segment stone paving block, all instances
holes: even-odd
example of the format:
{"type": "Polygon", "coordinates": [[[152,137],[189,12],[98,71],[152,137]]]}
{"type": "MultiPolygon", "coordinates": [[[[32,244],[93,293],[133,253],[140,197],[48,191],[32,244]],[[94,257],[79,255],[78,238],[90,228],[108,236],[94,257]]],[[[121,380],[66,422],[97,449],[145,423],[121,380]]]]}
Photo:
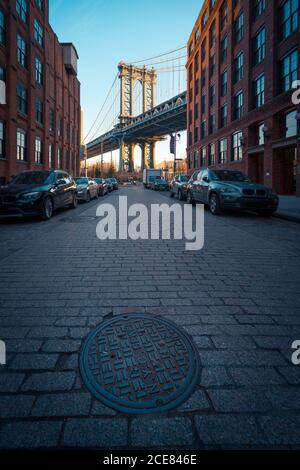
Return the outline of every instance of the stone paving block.
{"type": "Polygon", "coordinates": [[[22,387],[22,391],[46,391],[44,392],[71,390],[74,383],[76,376],[74,372],[48,372],[44,373],[37,373],[31,374],[25,382],[22,387]]]}
{"type": "Polygon", "coordinates": [[[39,351],[41,347],[42,343],[42,340],[17,339],[11,339],[6,341],[6,346],[7,350],[11,353],[34,353],[39,351]]]}
{"type": "Polygon", "coordinates": [[[229,336],[219,335],[217,336],[212,336],[212,340],[214,344],[217,349],[236,350],[242,351],[245,350],[252,349],[256,349],[256,345],[255,344],[250,337],[243,336],[238,338],[234,336],[229,336]]]}
{"type": "Polygon", "coordinates": [[[209,388],[208,393],[210,398],[216,411],[228,413],[238,412],[265,412],[271,410],[272,406],[264,390],[246,389],[218,389],[210,390],[209,388]]]}
{"type": "Polygon", "coordinates": [[[92,415],[97,416],[114,416],[118,413],[116,411],[106,406],[99,401],[94,400],[94,402],[92,408],[92,415]]]}
{"type": "Polygon", "coordinates": [[[39,421],[37,422],[16,422],[2,425],[0,433],[0,448],[6,449],[53,448],[58,445],[62,424],[61,422],[39,421]]]}
{"type": "Polygon", "coordinates": [[[13,395],[1,395],[0,418],[18,418],[27,417],[29,414],[34,401],[36,397],[28,395],[12,394],[13,395]]]}
{"type": "Polygon", "coordinates": [[[203,390],[197,390],[186,402],[181,405],[178,409],[179,412],[195,412],[200,411],[207,410],[212,407],[211,406],[203,390]]]}
{"type": "Polygon", "coordinates": [[[79,351],[80,348],[82,343],[81,340],[59,339],[56,339],[52,340],[48,340],[43,344],[42,349],[44,352],[57,352],[70,353],[79,351]]]}
{"type": "Polygon", "coordinates": [[[224,386],[233,384],[233,381],[229,376],[227,372],[225,367],[218,367],[212,366],[214,367],[204,367],[202,371],[201,380],[200,382],[201,386],[205,387],[224,386]]]}
{"type": "Polygon", "coordinates": [[[286,380],[272,367],[261,366],[257,367],[230,367],[229,371],[235,382],[239,386],[257,386],[278,385],[286,383],[286,380]]]}
{"type": "Polygon", "coordinates": [[[194,436],[192,426],[190,419],[177,417],[171,418],[165,418],[159,417],[155,418],[151,417],[141,418],[134,418],[131,424],[131,445],[134,447],[149,448],[153,447],[154,448],[182,448],[185,446],[191,446],[194,441],[194,436]]]}
{"type": "Polygon", "coordinates": [[[81,419],[68,419],[66,423],[63,438],[63,445],[69,447],[100,448],[106,448],[125,447],[127,446],[128,424],[126,419],[98,419],[94,418],[88,419],[83,418],[81,419]]]}
{"type": "Polygon", "coordinates": [[[290,446],[294,445],[295,446],[300,447],[300,415],[294,416],[267,416],[259,417],[258,420],[266,435],[268,439],[273,446],[279,446],[283,445],[290,446]]]}
{"type": "Polygon", "coordinates": [[[17,392],[25,378],[25,374],[19,373],[21,374],[13,373],[6,373],[4,372],[0,374],[0,392],[7,392],[5,393],[13,392],[17,392]]]}
{"type": "Polygon", "coordinates": [[[54,369],[58,359],[58,354],[43,354],[36,353],[32,354],[19,354],[11,361],[9,365],[10,369],[25,370],[29,370],[40,369],[38,370],[47,369],[54,369]]]}
{"type": "Polygon", "coordinates": [[[89,414],[91,403],[91,396],[87,393],[63,393],[57,394],[53,393],[51,394],[43,395],[38,398],[34,406],[31,415],[37,417],[58,417],[65,416],[63,417],[78,416],[86,416],[89,414]]]}
{"type": "Polygon", "coordinates": [[[278,388],[267,391],[266,394],[272,405],[275,410],[300,410],[300,387],[295,388],[278,387],[278,388]]]}
{"type": "Polygon", "coordinates": [[[62,338],[67,336],[68,330],[67,328],[63,327],[57,327],[53,326],[55,327],[34,327],[30,329],[29,337],[32,338],[43,338],[47,339],[52,338],[62,338]]]}
{"type": "Polygon", "coordinates": [[[234,449],[244,447],[242,448],[252,447],[252,446],[265,448],[269,447],[268,441],[264,436],[257,424],[254,417],[245,416],[223,415],[211,415],[209,416],[196,416],[195,421],[196,427],[199,437],[203,444],[212,445],[214,449],[217,446],[230,448],[234,449]]]}

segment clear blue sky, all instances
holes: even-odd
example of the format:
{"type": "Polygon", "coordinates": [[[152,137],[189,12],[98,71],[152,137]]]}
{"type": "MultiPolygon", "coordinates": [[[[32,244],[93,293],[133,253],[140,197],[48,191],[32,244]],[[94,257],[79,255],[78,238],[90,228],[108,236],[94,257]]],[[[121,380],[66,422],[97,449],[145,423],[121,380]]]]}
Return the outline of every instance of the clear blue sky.
{"type": "Polygon", "coordinates": [[[89,129],[96,116],[98,111],[117,72],[117,63],[122,60],[128,62],[146,58],[185,45],[202,6],[202,0],[75,0],[50,0],[50,22],[60,41],[75,43],[79,56],[79,78],[81,82],[81,102],[85,115],[85,132],[89,129]]]}

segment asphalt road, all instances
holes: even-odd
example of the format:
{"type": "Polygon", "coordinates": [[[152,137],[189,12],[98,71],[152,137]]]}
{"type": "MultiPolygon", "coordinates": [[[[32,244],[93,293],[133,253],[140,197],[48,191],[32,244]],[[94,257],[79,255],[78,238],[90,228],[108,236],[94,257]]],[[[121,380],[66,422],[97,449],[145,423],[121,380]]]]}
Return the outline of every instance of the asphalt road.
{"type": "Polygon", "coordinates": [[[96,209],[101,201],[118,205],[118,195],[127,195],[129,203],[176,203],[168,195],[145,190],[141,187],[128,187],[90,204],[80,204],[76,210],[60,211],[48,222],[16,220],[0,220],[0,282],[1,288],[0,311],[0,339],[7,343],[7,366],[0,366],[0,447],[17,448],[55,447],[150,448],[300,448],[300,366],[291,364],[292,342],[300,339],[300,247],[299,224],[274,218],[265,219],[249,214],[227,214],[218,218],[205,211],[205,246],[200,252],[186,252],[183,241],[143,240],[100,241],[96,236],[96,209]],[[163,316],[182,326],[193,338],[198,347],[203,368],[200,382],[195,393],[184,405],[163,415],[133,417],[117,413],[93,399],[82,383],[78,368],[78,352],[88,333],[110,313],[147,312],[163,316]]]}

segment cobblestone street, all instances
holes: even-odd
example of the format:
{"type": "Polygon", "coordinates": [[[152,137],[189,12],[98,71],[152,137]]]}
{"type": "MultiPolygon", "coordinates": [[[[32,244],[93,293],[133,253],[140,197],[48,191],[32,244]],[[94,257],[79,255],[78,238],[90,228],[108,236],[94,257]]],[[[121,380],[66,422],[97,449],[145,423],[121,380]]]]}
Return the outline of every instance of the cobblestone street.
{"type": "Polygon", "coordinates": [[[300,249],[299,224],[274,218],[266,219],[251,214],[226,214],[218,218],[205,211],[205,247],[200,252],[185,252],[183,241],[99,241],[96,236],[96,208],[101,201],[117,204],[119,195],[128,195],[128,203],[175,203],[165,194],[148,191],[138,187],[124,188],[98,201],[80,205],[76,210],[60,211],[48,222],[16,220],[0,220],[1,266],[0,339],[6,342],[7,366],[0,366],[0,448],[30,448],[45,447],[206,449],[231,448],[300,448],[300,368],[291,363],[292,342],[300,339],[300,249]],[[134,312],[152,313],[171,320],[185,329],[197,345],[203,369],[200,382],[193,396],[179,408],[162,415],[130,416],[115,412],[93,399],[81,380],[78,364],[78,355],[83,341],[91,330],[110,312],[114,314],[134,312]]]}

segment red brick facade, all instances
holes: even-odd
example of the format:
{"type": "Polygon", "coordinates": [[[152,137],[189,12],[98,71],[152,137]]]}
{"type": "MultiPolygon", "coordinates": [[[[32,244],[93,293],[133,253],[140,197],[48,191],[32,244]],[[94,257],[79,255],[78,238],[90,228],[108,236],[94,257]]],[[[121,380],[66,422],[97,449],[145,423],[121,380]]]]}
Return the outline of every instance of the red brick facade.
{"type": "Polygon", "coordinates": [[[0,105],[0,145],[0,184],[24,170],[44,169],[53,168],[66,170],[75,176],[79,171],[80,129],[80,84],[77,78],[77,54],[75,48],[70,44],[60,44],[49,23],[48,0],[28,0],[24,2],[16,0],[0,0],[0,70],[6,82],[6,105],[0,105]],[[17,147],[17,133],[18,129],[25,133],[26,148],[24,153],[26,157],[26,161],[21,161],[17,147]],[[26,112],[19,112],[17,102],[17,87],[20,83],[26,91],[26,112]],[[26,45],[26,53],[25,66],[20,63],[20,50],[18,53],[17,38],[21,37],[26,45]],[[36,78],[36,57],[42,63],[42,79],[40,84],[36,78]],[[42,29],[42,45],[40,45],[35,33],[36,21],[37,19],[42,29]],[[37,98],[42,104],[42,119],[37,119],[37,98]],[[41,158],[36,152],[36,141],[39,137],[41,144],[41,158]],[[70,68],[69,61],[75,66],[70,68]]]}
{"type": "Polygon", "coordinates": [[[275,0],[256,1],[240,0],[206,0],[195,25],[188,43],[187,83],[188,91],[188,134],[187,163],[189,175],[194,170],[209,165],[216,168],[238,169],[247,173],[256,181],[272,187],[280,194],[300,194],[300,102],[292,103],[291,81],[300,80],[300,7],[295,1],[292,8],[287,1],[275,0]],[[243,70],[239,78],[236,72],[235,60],[243,52],[243,70]],[[233,135],[240,132],[237,138],[240,148],[234,158],[233,135]],[[227,122],[221,123],[221,108],[227,103],[227,122]],[[222,90],[222,74],[227,70],[227,90],[222,90]],[[238,100],[237,95],[242,91],[243,105],[241,111],[235,104],[238,100]],[[227,140],[227,154],[221,152],[221,140],[227,140]],[[226,44],[225,36],[228,42],[226,54],[222,54],[222,45],[226,44]],[[291,72],[284,81],[282,77],[288,68],[291,72]],[[259,86],[264,82],[263,98],[259,86]],[[206,120],[205,133],[200,132],[206,120]],[[242,23],[242,31],[239,38],[239,27],[242,23]],[[213,114],[215,118],[215,126],[208,125],[213,123],[213,114]],[[216,93],[212,93],[214,84],[216,93]],[[212,157],[209,161],[210,148],[212,157]],[[209,101],[210,94],[214,99],[209,101]]]}

